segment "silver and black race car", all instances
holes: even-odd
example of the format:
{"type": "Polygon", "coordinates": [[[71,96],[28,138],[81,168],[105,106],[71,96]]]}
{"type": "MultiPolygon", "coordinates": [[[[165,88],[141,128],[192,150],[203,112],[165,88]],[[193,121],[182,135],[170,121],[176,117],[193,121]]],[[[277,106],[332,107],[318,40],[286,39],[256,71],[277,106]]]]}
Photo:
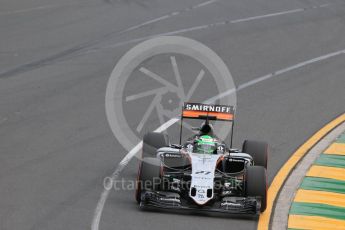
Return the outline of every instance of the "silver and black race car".
{"type": "Polygon", "coordinates": [[[143,139],[142,159],[140,165],[137,180],[136,200],[141,207],[217,212],[230,213],[256,214],[265,211],[267,199],[267,179],[266,175],[268,152],[268,144],[264,142],[246,140],[243,144],[242,150],[232,148],[232,132],[231,133],[231,143],[229,147],[215,135],[210,120],[217,120],[232,122],[231,129],[233,132],[234,114],[234,107],[230,106],[189,103],[185,103],[182,110],[181,124],[185,118],[205,120],[196,134],[181,144],[182,130],[182,124],[180,135],[180,144],[171,144],[167,135],[155,132],[147,133],[143,139]]]}

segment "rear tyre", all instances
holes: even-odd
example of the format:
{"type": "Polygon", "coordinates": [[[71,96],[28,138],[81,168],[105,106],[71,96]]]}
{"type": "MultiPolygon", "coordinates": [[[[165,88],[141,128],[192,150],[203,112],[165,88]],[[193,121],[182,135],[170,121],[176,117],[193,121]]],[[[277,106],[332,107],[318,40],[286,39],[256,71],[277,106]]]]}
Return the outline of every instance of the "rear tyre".
{"type": "Polygon", "coordinates": [[[168,135],[160,133],[152,132],[148,132],[150,133],[146,133],[143,138],[143,143],[142,158],[147,157],[156,157],[157,149],[162,148],[160,147],[165,147],[170,145],[170,143],[168,135]]]}
{"type": "Polygon", "coordinates": [[[267,183],[266,170],[264,167],[260,166],[250,166],[247,168],[245,181],[246,187],[246,196],[259,197],[261,197],[261,205],[260,212],[264,212],[266,210],[267,204],[267,183]]]}
{"type": "Polygon", "coordinates": [[[140,203],[141,199],[141,193],[144,191],[155,191],[159,189],[160,183],[161,182],[160,177],[160,160],[156,158],[144,158],[141,162],[139,168],[137,179],[137,181],[136,194],[135,194],[137,202],[140,203]]]}
{"type": "Polygon", "coordinates": [[[269,146],[266,142],[256,141],[249,140],[245,140],[243,144],[242,152],[250,154],[253,157],[254,165],[258,166],[262,166],[267,169],[268,152],[269,146]]]}

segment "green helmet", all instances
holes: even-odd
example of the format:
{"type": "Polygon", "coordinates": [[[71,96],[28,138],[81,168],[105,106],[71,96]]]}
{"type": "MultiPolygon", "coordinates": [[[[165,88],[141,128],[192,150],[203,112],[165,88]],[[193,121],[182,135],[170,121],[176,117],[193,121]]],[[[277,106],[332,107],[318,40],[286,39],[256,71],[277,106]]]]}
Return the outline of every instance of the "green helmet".
{"type": "Polygon", "coordinates": [[[196,140],[195,145],[194,152],[198,153],[207,154],[213,154],[215,151],[217,147],[213,137],[212,137],[208,135],[204,135],[202,136],[201,136],[196,140]]]}

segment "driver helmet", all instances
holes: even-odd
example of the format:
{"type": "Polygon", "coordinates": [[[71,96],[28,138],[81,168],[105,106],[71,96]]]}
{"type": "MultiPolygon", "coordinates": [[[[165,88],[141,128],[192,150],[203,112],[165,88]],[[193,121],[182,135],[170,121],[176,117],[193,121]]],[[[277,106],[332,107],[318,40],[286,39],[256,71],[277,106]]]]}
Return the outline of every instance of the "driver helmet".
{"type": "Polygon", "coordinates": [[[214,130],[213,126],[211,126],[213,125],[207,122],[205,122],[201,125],[200,130],[200,132],[199,132],[201,136],[203,135],[207,135],[212,136],[214,132],[213,130],[214,130]]]}
{"type": "Polygon", "coordinates": [[[199,137],[195,142],[194,148],[194,152],[204,154],[211,154],[215,153],[216,149],[217,149],[217,145],[213,137],[212,137],[208,135],[203,135],[199,137]]]}

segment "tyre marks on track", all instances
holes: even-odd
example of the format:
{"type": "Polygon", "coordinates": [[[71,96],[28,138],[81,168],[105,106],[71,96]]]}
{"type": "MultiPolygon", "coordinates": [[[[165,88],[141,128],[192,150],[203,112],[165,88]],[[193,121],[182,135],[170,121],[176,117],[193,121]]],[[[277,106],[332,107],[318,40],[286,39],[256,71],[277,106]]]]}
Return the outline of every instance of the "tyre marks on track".
{"type": "MultiPolygon", "coordinates": [[[[171,18],[190,11],[195,10],[199,8],[207,6],[218,1],[219,0],[209,0],[198,4],[191,6],[179,11],[175,11],[159,17],[144,22],[130,27],[125,29],[113,31],[97,39],[77,45],[77,46],[64,50],[60,52],[44,58],[24,64],[2,72],[0,72],[0,78],[10,77],[17,74],[35,69],[47,65],[51,64],[62,59],[62,58],[71,56],[72,54],[76,54],[87,51],[96,45],[112,38],[141,28],[154,23],[171,18]]],[[[9,12],[4,12],[1,14],[7,14],[32,11],[42,9],[55,8],[60,5],[49,5],[32,8],[9,12]]]]}

